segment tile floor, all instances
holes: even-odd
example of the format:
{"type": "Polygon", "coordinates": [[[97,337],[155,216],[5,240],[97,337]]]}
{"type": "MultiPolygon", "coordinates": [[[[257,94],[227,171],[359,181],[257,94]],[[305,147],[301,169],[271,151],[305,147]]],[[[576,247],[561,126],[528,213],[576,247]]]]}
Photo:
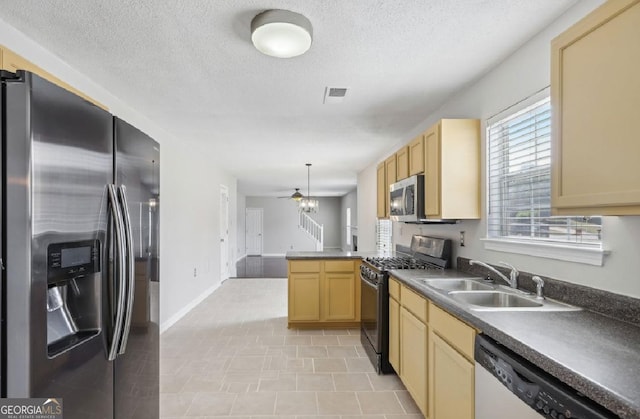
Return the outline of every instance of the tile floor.
{"type": "Polygon", "coordinates": [[[287,330],[287,279],[254,279],[238,278],[228,280],[202,303],[161,336],[161,418],[197,418],[270,419],[274,418],[307,419],[418,419],[423,417],[396,375],[379,376],[374,373],[361,345],[358,330],[287,330]]]}

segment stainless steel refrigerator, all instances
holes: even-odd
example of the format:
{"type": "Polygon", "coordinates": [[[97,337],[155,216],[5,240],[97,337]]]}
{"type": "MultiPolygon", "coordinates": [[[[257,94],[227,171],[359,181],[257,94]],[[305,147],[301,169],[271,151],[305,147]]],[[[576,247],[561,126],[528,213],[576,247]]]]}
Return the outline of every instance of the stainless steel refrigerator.
{"type": "Polygon", "coordinates": [[[159,207],[159,145],[141,131],[77,96],[31,73],[19,71],[15,74],[2,71],[2,144],[0,164],[2,172],[1,240],[2,266],[1,392],[3,397],[63,398],[64,419],[159,418],[159,285],[158,281],[159,207]]]}

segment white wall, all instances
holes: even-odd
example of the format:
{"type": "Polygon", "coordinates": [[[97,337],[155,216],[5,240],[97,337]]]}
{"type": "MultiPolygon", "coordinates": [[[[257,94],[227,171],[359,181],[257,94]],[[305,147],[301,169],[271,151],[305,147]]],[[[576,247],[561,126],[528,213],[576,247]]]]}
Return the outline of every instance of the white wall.
{"type": "MultiPolygon", "coordinates": [[[[289,199],[282,199],[271,197],[246,197],[246,208],[263,208],[263,255],[283,255],[288,251],[315,251],[315,245],[313,240],[298,228],[298,208],[297,203],[289,199]]],[[[340,198],[319,198],[319,212],[310,216],[317,222],[324,225],[324,240],[325,248],[330,247],[340,248],[340,198]]]]}
{"type": "Polygon", "coordinates": [[[234,262],[237,248],[236,203],[237,188],[236,179],[210,165],[206,157],[215,151],[202,144],[193,144],[183,139],[173,137],[109,92],[109,86],[100,86],[90,80],[90,76],[79,73],[53,54],[35,43],[23,34],[0,19],[0,43],[77,88],[108,107],[112,113],[134,125],[154,138],[161,144],[160,237],[160,282],[161,288],[160,311],[161,330],[165,329],[216,288],[220,284],[219,205],[219,194],[220,184],[228,185],[230,197],[230,261],[234,262]],[[196,268],[197,276],[192,275],[196,268]]]}
{"type": "Polygon", "coordinates": [[[357,209],[357,190],[356,188],[342,197],[340,201],[341,206],[340,210],[341,224],[340,228],[341,240],[341,248],[345,251],[351,250],[351,245],[347,245],[347,234],[357,235],[358,216],[357,209]],[[346,212],[347,208],[351,208],[351,222],[352,232],[348,233],[346,229],[346,212]]]}
{"type": "Polygon", "coordinates": [[[239,192],[237,195],[237,209],[236,213],[237,225],[237,235],[236,258],[236,262],[243,257],[246,256],[246,212],[246,196],[239,192]]]}
{"type": "MultiPolygon", "coordinates": [[[[637,273],[640,269],[640,217],[603,217],[603,247],[612,251],[602,267],[486,250],[480,240],[486,233],[486,218],[483,214],[483,219],[478,221],[466,221],[451,226],[415,225],[394,223],[394,242],[408,245],[412,234],[428,234],[452,238],[458,243],[459,231],[464,230],[466,234],[466,247],[455,246],[455,256],[481,259],[490,263],[507,260],[522,270],[634,297],[640,297],[640,280],[637,273]]],[[[601,0],[584,0],[577,4],[555,22],[520,48],[503,62],[480,79],[460,92],[422,122],[402,143],[406,142],[441,118],[479,118],[483,121],[550,84],[550,40],[600,4],[601,0]]],[[[375,236],[362,234],[375,224],[375,168],[377,161],[358,175],[358,201],[362,249],[365,245],[365,237],[369,240],[367,247],[375,246],[375,236]]],[[[482,185],[483,209],[486,205],[485,194],[485,185],[482,185]]],[[[388,155],[402,144],[398,143],[390,149],[388,155]]],[[[485,146],[483,129],[483,151],[485,146]]],[[[485,170],[483,154],[483,171],[485,170]]]]}
{"type": "Polygon", "coordinates": [[[377,162],[358,173],[357,186],[358,242],[358,251],[376,251],[376,231],[377,209],[377,162]]]}

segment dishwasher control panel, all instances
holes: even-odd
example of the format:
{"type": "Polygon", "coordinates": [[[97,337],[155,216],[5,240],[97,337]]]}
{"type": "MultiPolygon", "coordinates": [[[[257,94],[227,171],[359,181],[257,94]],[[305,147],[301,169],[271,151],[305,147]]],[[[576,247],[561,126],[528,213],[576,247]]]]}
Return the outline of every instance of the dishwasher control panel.
{"type": "Polygon", "coordinates": [[[575,390],[495,341],[485,335],[477,335],[475,349],[475,360],[505,386],[511,392],[544,417],[556,419],[605,419],[618,417],[575,390]]]}

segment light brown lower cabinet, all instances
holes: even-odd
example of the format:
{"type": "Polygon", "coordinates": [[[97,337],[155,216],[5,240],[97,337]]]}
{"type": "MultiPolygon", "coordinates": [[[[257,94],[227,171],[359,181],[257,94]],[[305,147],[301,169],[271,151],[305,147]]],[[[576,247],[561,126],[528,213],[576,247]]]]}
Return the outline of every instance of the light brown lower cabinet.
{"type": "Polygon", "coordinates": [[[400,359],[401,371],[400,375],[404,384],[423,414],[427,415],[427,386],[428,382],[427,377],[427,347],[428,332],[427,325],[420,320],[405,308],[401,306],[400,311],[400,359]]]}
{"type": "Polygon", "coordinates": [[[391,297],[389,299],[389,361],[396,372],[400,373],[400,303],[395,299],[391,297]]]}
{"type": "Polygon", "coordinates": [[[360,260],[350,259],[311,259],[309,260],[290,260],[288,264],[288,321],[289,327],[358,327],[360,320],[360,283],[358,275],[360,260]]]}
{"type": "Polygon", "coordinates": [[[446,419],[474,419],[474,365],[451,346],[436,333],[432,329],[429,333],[429,361],[428,365],[429,373],[429,418],[446,419]]]}
{"type": "Polygon", "coordinates": [[[423,414],[430,419],[474,419],[475,399],[474,388],[475,374],[473,352],[476,330],[391,277],[389,283],[390,294],[389,303],[389,360],[423,414]]]}

